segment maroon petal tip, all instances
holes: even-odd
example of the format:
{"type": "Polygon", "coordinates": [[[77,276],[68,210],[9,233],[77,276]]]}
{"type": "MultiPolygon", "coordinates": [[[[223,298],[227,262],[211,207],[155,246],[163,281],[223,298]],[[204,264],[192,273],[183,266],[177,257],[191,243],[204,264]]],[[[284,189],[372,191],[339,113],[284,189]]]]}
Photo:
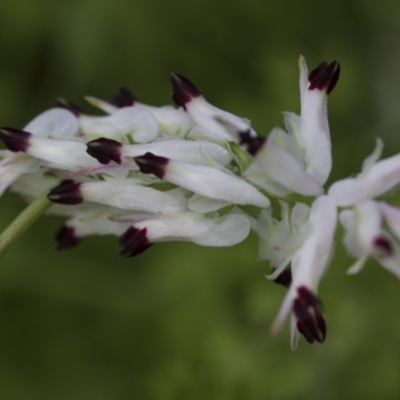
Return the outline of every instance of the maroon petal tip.
{"type": "Polygon", "coordinates": [[[288,288],[290,285],[292,281],[292,275],[290,263],[278,276],[274,281],[276,283],[284,286],[288,288]]]}
{"type": "Polygon", "coordinates": [[[245,131],[243,132],[239,132],[239,143],[246,146],[248,152],[254,157],[264,144],[266,140],[266,138],[259,136],[252,136],[249,131],[245,131]]]}
{"type": "Polygon", "coordinates": [[[297,289],[298,295],[293,305],[293,311],[298,320],[297,323],[297,327],[299,331],[309,343],[313,343],[315,341],[322,343],[325,339],[327,330],[325,321],[322,315],[322,302],[307,288],[303,286],[297,289]]]}
{"type": "Polygon", "coordinates": [[[56,203],[68,205],[72,205],[79,204],[83,202],[83,197],[81,193],[80,187],[80,183],[76,183],[72,180],[68,179],[63,181],[56,187],[51,190],[47,196],[49,200],[56,203]]]}
{"type": "Polygon", "coordinates": [[[308,90],[312,90],[316,89],[321,90],[326,90],[326,93],[329,95],[335,87],[339,79],[340,73],[340,65],[338,61],[334,61],[329,64],[327,62],[323,62],[318,65],[319,66],[310,72],[308,80],[310,84],[308,90]]]}
{"type": "Polygon", "coordinates": [[[29,147],[29,140],[31,136],[31,133],[16,129],[7,127],[2,127],[0,130],[0,138],[4,143],[8,150],[15,152],[25,152],[29,147]]]}
{"type": "Polygon", "coordinates": [[[389,239],[388,239],[384,237],[380,236],[375,238],[373,242],[376,250],[382,255],[384,256],[388,256],[393,255],[393,246],[389,239]]]}
{"type": "Polygon", "coordinates": [[[154,243],[151,243],[147,237],[147,228],[138,229],[133,226],[131,226],[120,236],[118,242],[122,249],[120,253],[120,257],[130,257],[135,256],[143,252],[150,247],[154,243]]]}
{"type": "Polygon", "coordinates": [[[60,251],[74,247],[80,243],[80,238],[78,238],[75,234],[75,229],[65,224],[63,224],[56,234],[57,248],[58,251],[60,251]]]}
{"type": "Polygon", "coordinates": [[[165,172],[165,168],[169,161],[169,159],[164,157],[157,156],[149,152],[148,152],[141,156],[133,157],[138,166],[141,172],[147,174],[151,174],[151,173],[155,175],[161,179],[163,179],[165,172]]]}
{"type": "Polygon", "coordinates": [[[132,106],[136,103],[137,99],[129,89],[125,87],[120,87],[118,92],[113,98],[111,102],[113,105],[119,108],[127,107],[132,106]]]}
{"type": "Polygon", "coordinates": [[[179,74],[171,74],[171,80],[173,91],[172,98],[175,103],[178,107],[183,107],[186,111],[186,104],[190,102],[194,98],[202,95],[201,93],[191,81],[183,76],[179,74]]]}
{"type": "Polygon", "coordinates": [[[59,98],[56,100],[56,104],[61,108],[67,109],[67,110],[71,112],[76,116],[78,117],[83,114],[82,109],[78,106],[62,98],[59,98]]]}
{"type": "Polygon", "coordinates": [[[87,147],[86,152],[91,156],[98,160],[102,164],[106,165],[113,161],[117,163],[117,164],[121,164],[121,152],[122,144],[119,142],[111,139],[103,138],[99,138],[86,143],[87,147]]]}

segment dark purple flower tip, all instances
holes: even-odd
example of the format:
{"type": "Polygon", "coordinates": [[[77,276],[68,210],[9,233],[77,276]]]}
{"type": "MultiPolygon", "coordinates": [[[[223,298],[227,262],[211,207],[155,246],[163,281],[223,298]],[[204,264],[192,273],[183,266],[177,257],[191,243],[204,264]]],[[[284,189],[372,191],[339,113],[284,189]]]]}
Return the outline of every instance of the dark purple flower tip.
{"type": "Polygon", "coordinates": [[[91,156],[98,160],[102,164],[108,165],[112,160],[118,164],[121,164],[121,152],[122,144],[119,142],[111,139],[103,138],[99,138],[86,143],[87,147],[86,152],[91,156]]]}
{"type": "Polygon", "coordinates": [[[143,156],[134,157],[134,159],[142,173],[148,174],[152,173],[161,179],[163,179],[165,172],[165,166],[168,164],[169,160],[168,158],[157,156],[147,151],[143,156]]]}
{"type": "Polygon", "coordinates": [[[29,140],[31,136],[31,133],[16,129],[7,127],[2,127],[0,130],[0,138],[4,143],[8,150],[15,152],[24,152],[28,149],[29,145],[29,140]]]}
{"type": "Polygon", "coordinates": [[[111,102],[113,105],[119,108],[133,106],[137,100],[137,99],[129,89],[125,87],[120,87],[118,92],[113,98],[111,102]]]}
{"type": "Polygon", "coordinates": [[[246,131],[244,132],[239,132],[239,143],[246,146],[247,150],[251,155],[255,156],[264,144],[266,139],[264,137],[258,136],[251,136],[250,131],[246,131]]]}
{"type": "Polygon", "coordinates": [[[83,114],[83,112],[80,107],[62,98],[58,98],[56,101],[56,104],[61,108],[67,109],[67,110],[71,112],[77,117],[78,117],[83,114]]]}
{"type": "Polygon", "coordinates": [[[122,249],[120,253],[120,257],[130,257],[135,256],[143,252],[153,244],[149,240],[147,237],[147,228],[138,229],[131,225],[120,237],[118,242],[122,249]]]}
{"type": "Polygon", "coordinates": [[[310,83],[308,90],[312,90],[316,89],[321,90],[326,90],[326,93],[329,95],[336,85],[339,79],[340,71],[340,65],[336,60],[331,63],[323,62],[318,65],[318,67],[311,71],[308,79],[310,83]]]}
{"type": "Polygon", "coordinates": [[[53,201],[53,202],[61,204],[72,205],[79,204],[83,202],[83,197],[80,188],[80,183],[76,183],[72,180],[68,179],[63,181],[56,187],[51,190],[47,196],[49,200],[53,201]]]}
{"type": "Polygon", "coordinates": [[[376,237],[374,240],[374,245],[377,251],[383,256],[389,256],[393,254],[393,247],[391,243],[387,238],[380,236],[381,237],[376,237]]]}
{"type": "Polygon", "coordinates": [[[292,281],[291,265],[289,264],[278,276],[274,281],[276,283],[282,285],[286,287],[289,287],[292,281]]]}
{"type": "Polygon", "coordinates": [[[297,289],[298,295],[293,305],[293,311],[298,320],[297,323],[297,327],[299,331],[309,343],[317,341],[321,343],[324,342],[326,335],[326,324],[322,314],[322,303],[310,290],[303,286],[297,289]]]}
{"type": "Polygon", "coordinates": [[[186,111],[186,104],[190,102],[195,97],[201,96],[200,92],[190,80],[179,74],[171,74],[171,81],[173,89],[172,99],[178,107],[183,107],[186,111]]]}
{"type": "Polygon", "coordinates": [[[65,224],[63,224],[59,230],[57,232],[55,237],[58,244],[57,246],[57,250],[59,251],[67,249],[74,247],[80,243],[80,238],[78,238],[75,234],[75,229],[72,227],[70,227],[65,224]]]}

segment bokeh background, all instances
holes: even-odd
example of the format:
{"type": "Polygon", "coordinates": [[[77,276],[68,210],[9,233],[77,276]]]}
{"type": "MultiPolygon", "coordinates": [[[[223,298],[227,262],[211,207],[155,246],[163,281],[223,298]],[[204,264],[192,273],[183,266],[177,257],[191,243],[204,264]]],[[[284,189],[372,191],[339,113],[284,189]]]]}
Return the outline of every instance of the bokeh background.
{"type": "MultiPolygon", "coordinates": [[[[301,343],[297,354],[290,353],[288,327],[276,338],[268,333],[285,291],[264,278],[269,265],[255,261],[258,243],[254,234],[235,248],[215,249],[180,243],[159,244],[134,259],[119,259],[115,237],[91,237],[73,250],[57,254],[53,237],[63,219],[46,217],[39,221],[0,261],[0,398],[7,400],[53,399],[62,400],[171,400],[358,399],[400,399],[400,283],[371,260],[358,277],[347,277],[344,272],[351,262],[345,255],[339,239],[333,263],[320,287],[329,334],[324,345],[301,343]]],[[[332,180],[358,172],[364,157],[372,151],[376,135],[386,140],[385,157],[400,151],[400,3],[395,0],[166,0],[72,0],[63,2],[51,0],[2,0],[0,4],[0,125],[20,127],[43,110],[53,106],[55,97],[62,96],[92,111],[81,98],[88,93],[108,100],[120,84],[130,87],[142,102],[158,105],[170,104],[169,74],[174,71],[190,77],[213,104],[251,119],[256,130],[265,135],[274,125],[282,125],[282,110],[299,111],[297,58],[302,53],[312,68],[322,61],[340,60],[343,76],[330,99],[329,111],[334,157],[332,180]]],[[[0,199],[0,229],[4,228],[25,206],[15,195],[7,194],[0,199]]]]}

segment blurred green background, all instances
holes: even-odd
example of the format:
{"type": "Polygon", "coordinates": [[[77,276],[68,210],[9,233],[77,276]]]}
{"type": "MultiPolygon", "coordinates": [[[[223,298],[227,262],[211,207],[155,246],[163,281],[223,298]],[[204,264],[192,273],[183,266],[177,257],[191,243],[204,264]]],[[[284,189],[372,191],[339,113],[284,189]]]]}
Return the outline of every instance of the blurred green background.
{"type": "MultiPolygon", "coordinates": [[[[284,294],[284,289],[264,279],[268,264],[254,261],[258,244],[255,235],[234,248],[215,249],[180,243],[159,244],[135,259],[119,259],[115,237],[95,237],[85,240],[78,248],[57,254],[53,237],[63,219],[43,218],[0,260],[0,399],[115,400],[181,400],[348,399],[400,399],[400,283],[372,261],[357,278],[343,274],[351,261],[345,256],[339,239],[334,260],[320,287],[328,326],[328,337],[324,345],[301,343],[297,354],[290,353],[288,327],[277,337],[271,337],[268,332],[284,294]]],[[[334,155],[333,180],[358,172],[363,159],[374,147],[374,137],[381,136],[386,142],[385,157],[400,150],[400,2],[393,0],[245,0],[71,0],[67,2],[44,0],[1,0],[0,11],[0,125],[20,127],[43,110],[53,106],[55,97],[62,96],[85,107],[82,97],[88,94],[109,99],[120,84],[130,87],[142,102],[158,105],[170,104],[169,74],[174,71],[190,77],[213,104],[251,119],[254,127],[263,134],[282,122],[282,110],[299,111],[297,58],[303,53],[312,69],[321,61],[340,60],[343,76],[330,99],[329,111],[334,155]]],[[[5,227],[25,205],[15,196],[8,193],[0,199],[0,229],[5,227]]]]}

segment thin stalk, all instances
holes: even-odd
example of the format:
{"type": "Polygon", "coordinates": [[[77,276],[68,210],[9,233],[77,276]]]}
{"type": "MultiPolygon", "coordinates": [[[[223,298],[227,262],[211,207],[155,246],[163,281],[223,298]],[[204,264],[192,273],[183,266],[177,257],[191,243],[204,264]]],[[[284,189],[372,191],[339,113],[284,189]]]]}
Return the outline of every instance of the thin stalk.
{"type": "Polygon", "coordinates": [[[48,191],[47,191],[37,198],[21,212],[7,228],[1,233],[0,238],[0,256],[40,217],[53,203],[49,200],[47,198],[48,191]]]}

